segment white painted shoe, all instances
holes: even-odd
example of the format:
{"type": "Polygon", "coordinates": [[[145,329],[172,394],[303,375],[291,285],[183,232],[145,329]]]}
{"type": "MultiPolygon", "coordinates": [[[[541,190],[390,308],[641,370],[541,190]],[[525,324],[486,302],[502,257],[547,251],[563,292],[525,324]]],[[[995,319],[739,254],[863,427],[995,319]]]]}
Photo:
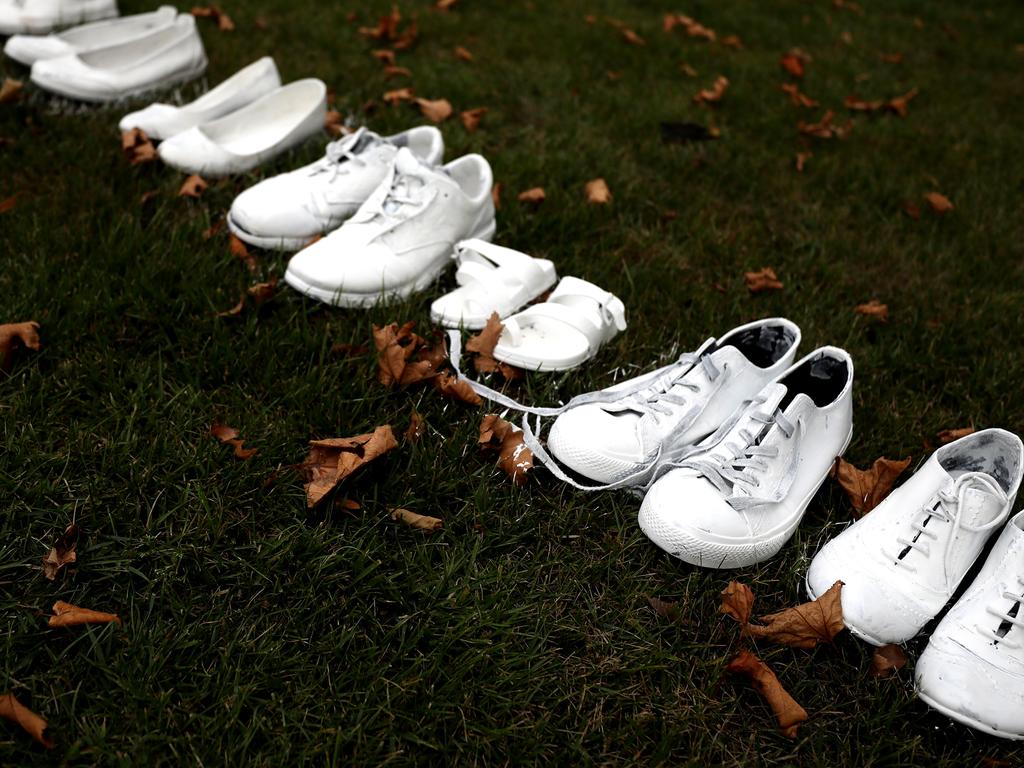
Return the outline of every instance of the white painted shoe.
{"type": "Polygon", "coordinates": [[[936,628],[915,667],[916,686],[920,697],[931,707],[968,726],[992,735],[1015,740],[1024,739],[1024,612],[1020,609],[1024,601],[1024,511],[1009,521],[972,584],[936,628]]]}
{"type": "Polygon", "coordinates": [[[690,564],[712,568],[739,568],[762,562],[776,555],[796,530],[810,502],[836,460],[846,449],[852,434],[852,404],[853,362],[844,350],[825,346],[805,357],[733,415],[727,423],[703,443],[703,450],[686,457],[651,486],[637,516],[641,529],[660,548],[690,564]]]}
{"type": "Polygon", "coordinates": [[[842,601],[844,621],[854,635],[874,645],[905,642],[920,632],[945,606],[993,533],[1008,518],[1024,467],[1024,447],[1017,436],[1000,429],[987,429],[940,447],[909,480],[890,494],[880,505],[826,544],[814,558],[805,579],[812,598],[825,592],[837,580],[843,580],[842,601]]]}
{"type": "Polygon", "coordinates": [[[552,424],[548,438],[548,450],[553,457],[574,472],[607,486],[642,486],[652,480],[659,468],[677,461],[716,430],[744,403],[793,365],[801,335],[799,327],[783,318],[769,318],[737,327],[718,339],[709,339],[694,352],[682,355],[677,362],[596,393],[598,402],[587,402],[565,410],[552,424]]]}
{"type": "Polygon", "coordinates": [[[322,131],[326,115],[326,87],[322,81],[312,78],[292,82],[266,94],[246,106],[218,119],[193,127],[162,142],[158,147],[158,154],[166,164],[185,173],[215,178],[246,172],[296,146],[322,131]]]}
{"type": "Polygon", "coordinates": [[[402,147],[383,181],[352,218],[331,234],[296,254],[289,263],[284,279],[299,292],[329,304],[348,307],[367,307],[392,298],[405,298],[429,286],[448,264],[455,242],[472,237],[490,240],[495,230],[491,169],[485,158],[471,153],[436,169],[423,165],[408,148],[402,147]]]}
{"type": "Polygon", "coordinates": [[[272,57],[264,57],[242,69],[191,103],[179,107],[163,103],[154,103],[143,109],[126,115],[119,123],[119,129],[124,132],[140,127],[151,139],[164,140],[198,125],[212,121],[236,111],[263,96],[281,87],[280,75],[272,57]]]}
{"type": "Polygon", "coordinates": [[[443,160],[444,144],[441,132],[433,126],[419,126],[392,136],[382,137],[364,128],[327,145],[325,157],[302,168],[269,178],[244,191],[235,199],[228,216],[229,229],[238,237],[251,245],[262,248],[297,251],[314,238],[334,230],[353,215],[385,178],[400,147],[406,147],[427,166],[438,165],[443,160]]]}
{"type": "Polygon", "coordinates": [[[76,25],[117,16],[118,10],[115,0],[1,0],[0,5],[0,35],[46,34],[57,28],[76,25]]]}
{"type": "Polygon", "coordinates": [[[179,15],[172,24],[154,29],[129,41],[80,53],[36,61],[31,70],[31,80],[41,88],[64,97],[93,102],[110,102],[189,81],[201,75],[206,69],[207,61],[202,42],[191,15],[179,15]]]}
{"type": "MultiPolygon", "coordinates": [[[[3,49],[6,56],[26,66],[31,66],[37,61],[72,54],[78,54],[130,41],[155,29],[172,24],[178,14],[174,6],[161,6],[156,11],[80,25],[59,33],[44,35],[15,35],[8,40],[3,49]]],[[[4,4],[0,0],[0,9],[4,4]]]]}

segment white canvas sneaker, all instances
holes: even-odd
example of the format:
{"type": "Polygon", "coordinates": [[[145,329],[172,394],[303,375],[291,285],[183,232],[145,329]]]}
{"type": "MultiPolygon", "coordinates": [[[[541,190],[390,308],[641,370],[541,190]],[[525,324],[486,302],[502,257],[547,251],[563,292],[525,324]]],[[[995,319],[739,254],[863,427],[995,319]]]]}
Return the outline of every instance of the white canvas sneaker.
{"type": "Polygon", "coordinates": [[[919,696],[930,706],[951,718],[988,734],[1011,739],[1024,739],[1024,613],[1021,609],[1024,598],[1024,515],[1023,511],[1010,520],[970,587],[939,624],[914,669],[919,696]]]}
{"type": "Polygon", "coordinates": [[[692,447],[719,428],[735,410],[793,364],[801,336],[798,326],[784,318],[769,318],[737,327],[718,340],[709,339],[694,352],[682,355],[677,362],[603,390],[601,401],[572,406],[554,420],[548,436],[548,452],[570,470],[606,486],[637,486],[649,482],[658,468],[682,458],[692,447]]]}
{"type": "Polygon", "coordinates": [[[939,448],[909,480],[890,494],[880,505],[826,544],[814,558],[805,579],[810,596],[820,595],[837,580],[843,580],[842,603],[844,622],[853,634],[874,645],[902,643],[916,635],[945,606],[993,533],[1008,518],[1024,467],[1024,447],[1017,436],[996,428],[974,433],[939,448]]]}
{"type": "Polygon", "coordinates": [[[427,287],[451,261],[452,248],[458,241],[469,238],[491,239],[495,230],[491,169],[485,158],[471,153],[435,170],[425,165],[406,147],[400,149],[383,181],[349,221],[331,234],[296,254],[289,263],[284,279],[299,292],[336,306],[366,307],[391,298],[404,298],[427,287]]]}
{"type": "Polygon", "coordinates": [[[0,35],[10,35],[29,34],[42,35],[61,27],[76,25],[116,16],[118,12],[116,0],[0,0],[0,35]]]}
{"type": "Polygon", "coordinates": [[[108,102],[185,82],[200,76],[206,70],[207,58],[192,15],[179,15],[172,24],[156,28],[129,41],[80,53],[37,61],[32,67],[31,78],[36,85],[58,95],[89,102],[108,102]]]}
{"type": "MultiPolygon", "coordinates": [[[[30,66],[39,60],[80,53],[130,41],[155,29],[172,24],[178,14],[173,6],[161,6],[156,11],[91,23],[74,27],[63,32],[46,35],[15,35],[8,40],[3,49],[6,56],[26,66],[30,66]]],[[[0,0],[0,9],[4,5],[0,0]]]]}
{"type": "Polygon", "coordinates": [[[844,350],[826,346],[805,357],[736,412],[724,426],[702,444],[702,450],[687,457],[652,485],[642,504],[638,519],[641,529],[659,547],[690,564],[713,568],[737,568],[759,563],[775,555],[795,531],[808,506],[838,456],[844,452],[852,434],[852,402],[853,362],[844,350]]]}
{"type": "Polygon", "coordinates": [[[327,145],[325,156],[318,161],[293,171],[269,178],[244,191],[235,199],[228,216],[229,229],[240,239],[256,247],[296,251],[317,236],[334,230],[355,213],[385,178],[399,149],[406,146],[424,165],[438,165],[443,159],[444,144],[441,132],[433,126],[418,126],[393,136],[383,137],[364,128],[327,145]]]}

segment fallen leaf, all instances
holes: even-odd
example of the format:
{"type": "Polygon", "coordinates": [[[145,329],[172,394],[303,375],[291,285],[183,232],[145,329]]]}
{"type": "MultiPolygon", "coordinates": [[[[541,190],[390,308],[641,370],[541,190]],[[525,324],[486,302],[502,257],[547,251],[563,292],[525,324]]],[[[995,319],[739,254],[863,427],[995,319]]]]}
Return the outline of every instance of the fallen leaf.
{"type": "Polygon", "coordinates": [[[672,143],[685,144],[693,142],[712,140],[718,137],[718,132],[710,130],[707,126],[689,122],[661,122],[660,126],[661,138],[664,143],[672,143]]]}
{"type": "Polygon", "coordinates": [[[77,561],[77,547],[79,536],[79,527],[72,522],[66,528],[64,532],[56,541],[51,549],[43,559],[43,572],[46,578],[53,581],[64,567],[77,561]]]}
{"type": "Polygon", "coordinates": [[[755,597],[750,587],[740,582],[731,581],[721,593],[722,601],[720,612],[733,618],[742,625],[747,625],[750,621],[755,597]]]}
{"type": "Polygon", "coordinates": [[[718,76],[711,88],[700,90],[694,97],[694,102],[699,103],[719,103],[729,85],[729,80],[723,76],[718,76]]]}
{"type": "Polygon", "coordinates": [[[742,634],[795,648],[810,649],[823,642],[831,642],[845,627],[843,620],[840,595],[843,582],[837,581],[832,587],[815,600],[765,616],[758,624],[744,623],[742,627],[742,634]]]}
{"type": "Polygon", "coordinates": [[[805,68],[806,60],[804,56],[796,52],[789,52],[782,55],[779,62],[781,67],[790,75],[797,78],[803,78],[805,74],[805,68]]]}
{"type": "Polygon", "coordinates": [[[852,122],[849,122],[843,126],[836,126],[832,124],[835,115],[832,110],[828,110],[817,123],[807,123],[803,121],[798,122],[797,129],[802,134],[824,139],[844,138],[852,127],[852,122]]]}
{"type": "Polygon", "coordinates": [[[783,283],[779,281],[775,272],[772,268],[765,267],[758,271],[746,272],[744,276],[746,286],[751,293],[757,293],[768,290],[779,290],[784,287],[783,283]]]}
{"type": "Polygon", "coordinates": [[[392,106],[396,105],[402,101],[411,101],[414,97],[414,90],[409,87],[405,87],[385,92],[382,97],[385,102],[392,106]]]}
{"type": "Polygon", "coordinates": [[[456,377],[452,372],[447,370],[442,372],[432,380],[435,390],[444,396],[469,405],[478,406],[482,404],[482,399],[464,379],[456,377]]]}
{"type": "Polygon", "coordinates": [[[901,117],[905,117],[907,113],[907,104],[918,94],[918,89],[915,88],[905,94],[889,99],[886,103],[886,109],[896,114],[901,117]]]}
{"type": "Polygon", "coordinates": [[[38,333],[39,324],[33,321],[5,324],[0,324],[0,370],[9,371],[12,367],[15,355],[23,348],[27,348],[37,352],[41,347],[38,333]]]}
{"type": "Polygon", "coordinates": [[[859,314],[876,318],[883,323],[888,321],[888,306],[875,299],[866,303],[857,305],[854,311],[859,314]]]}
{"type": "Polygon", "coordinates": [[[208,183],[197,174],[192,174],[186,178],[179,191],[178,195],[190,197],[198,199],[208,187],[208,183]]]}
{"type": "Polygon", "coordinates": [[[307,504],[311,508],[315,506],[340,483],[354,472],[398,445],[390,425],[375,427],[374,432],[353,437],[310,441],[310,453],[301,465],[306,481],[307,504]]]}
{"type": "Polygon", "coordinates": [[[523,438],[523,432],[494,413],[484,416],[480,426],[478,442],[484,450],[493,450],[499,452],[498,466],[509,475],[514,483],[520,486],[525,485],[528,471],[533,468],[533,454],[525,444],[523,438]]]}
{"type": "Polygon", "coordinates": [[[417,97],[416,101],[420,108],[421,112],[426,118],[435,123],[440,123],[450,117],[453,111],[452,107],[449,101],[445,99],[431,100],[417,97]]]}
{"type": "Polygon", "coordinates": [[[909,102],[919,93],[916,88],[905,94],[885,100],[879,100],[867,101],[855,96],[847,96],[844,100],[844,106],[853,111],[870,112],[888,112],[902,117],[906,116],[909,102]]]}
{"type": "Polygon", "coordinates": [[[975,431],[974,427],[964,427],[966,428],[949,429],[945,429],[939,432],[937,436],[940,444],[944,445],[974,433],[975,431]]]}
{"type": "Polygon", "coordinates": [[[0,85],[0,104],[13,102],[21,98],[24,85],[22,81],[9,78],[5,78],[0,85]]]}
{"type": "Polygon", "coordinates": [[[830,474],[846,492],[855,511],[855,517],[862,517],[870,512],[891,492],[898,477],[911,464],[911,456],[903,460],[891,460],[884,458],[877,459],[869,470],[861,470],[842,458],[838,459],[830,474]]]}
{"type": "Polygon", "coordinates": [[[476,131],[482,118],[489,110],[485,107],[479,107],[463,111],[460,115],[460,120],[467,131],[472,133],[476,131]]]}
{"type": "Polygon", "coordinates": [[[472,53],[466,48],[462,46],[456,46],[454,50],[456,57],[460,59],[467,62],[473,61],[474,57],[472,53]]]}
{"type": "Polygon", "coordinates": [[[881,60],[887,63],[896,64],[901,64],[905,56],[901,53],[895,52],[893,53],[884,53],[880,54],[881,60]]]}
{"type": "Polygon", "coordinates": [[[670,32],[677,26],[682,27],[688,36],[705,39],[713,42],[716,38],[716,33],[711,29],[700,24],[690,17],[677,13],[675,14],[667,14],[663,20],[663,28],[666,32],[670,32]]]}
{"type": "Polygon", "coordinates": [[[738,50],[742,50],[744,47],[742,41],[737,35],[733,34],[721,38],[719,41],[722,46],[729,47],[738,50]]]}
{"type": "Polygon", "coordinates": [[[243,262],[251,273],[256,273],[259,269],[258,261],[249,251],[244,242],[232,233],[230,236],[229,247],[231,254],[243,262]]]}
{"type": "Polygon", "coordinates": [[[907,662],[906,655],[900,646],[891,644],[875,648],[873,655],[869,675],[874,678],[885,678],[894,674],[905,666],[907,662]]]}
{"type": "Polygon", "coordinates": [[[203,240],[209,240],[223,230],[226,224],[226,218],[220,218],[214,222],[206,229],[202,233],[203,240]]]}
{"type": "Polygon", "coordinates": [[[936,192],[931,192],[924,195],[924,198],[932,210],[939,214],[944,214],[954,210],[954,206],[948,198],[941,194],[936,192]]]}
{"type": "Polygon", "coordinates": [[[54,742],[46,737],[44,733],[48,727],[47,721],[21,704],[15,697],[13,693],[6,693],[0,697],[0,716],[15,723],[40,744],[49,750],[56,746],[54,742]]]}
{"type": "Polygon", "coordinates": [[[438,518],[419,514],[403,508],[396,508],[391,511],[391,520],[402,522],[412,527],[428,532],[435,532],[443,527],[443,521],[438,518]]]}
{"type": "Polygon", "coordinates": [[[479,373],[487,373],[500,372],[507,381],[522,378],[523,370],[498,361],[493,357],[493,351],[502,332],[503,326],[497,312],[493,312],[480,332],[470,337],[466,343],[466,351],[473,355],[473,363],[475,370],[479,373]]]}
{"type": "Polygon", "coordinates": [[[540,187],[535,187],[520,193],[517,198],[521,202],[535,204],[539,204],[545,200],[546,196],[545,190],[540,187]]]}
{"type": "Polygon", "coordinates": [[[17,195],[14,195],[0,201],[0,214],[5,213],[13,209],[17,202],[17,195]]]}
{"type": "Polygon", "coordinates": [[[49,618],[48,627],[62,627],[77,626],[87,624],[99,624],[114,623],[121,624],[120,618],[115,614],[101,612],[72,605],[62,601],[57,601],[53,606],[52,611],[54,615],[49,618]]]}
{"type": "Polygon", "coordinates": [[[800,91],[799,85],[795,83],[785,83],[780,85],[780,89],[788,95],[793,105],[808,108],[812,108],[818,106],[818,102],[800,91]]]}
{"type": "Polygon", "coordinates": [[[813,157],[813,153],[809,152],[798,152],[795,157],[795,165],[797,172],[803,172],[806,165],[807,161],[813,157]]]}
{"type": "Polygon", "coordinates": [[[405,67],[392,65],[388,65],[383,70],[385,77],[389,78],[402,76],[407,77],[411,76],[411,70],[405,67]]]}
{"type": "Polygon", "coordinates": [[[370,52],[373,56],[386,65],[395,65],[396,59],[396,55],[394,51],[389,49],[381,49],[370,52]]]}
{"type": "Polygon", "coordinates": [[[450,10],[456,4],[457,0],[436,0],[435,4],[435,8],[439,10],[450,10]]]}
{"type": "Polygon", "coordinates": [[[409,425],[404,434],[405,441],[414,442],[420,439],[426,431],[426,425],[421,415],[413,408],[410,417],[409,425]]]}
{"type": "Polygon", "coordinates": [[[807,713],[789,694],[783,687],[776,676],[768,666],[748,650],[741,650],[726,667],[726,671],[746,676],[755,690],[764,698],[775,715],[782,734],[789,738],[796,738],[798,725],[808,719],[807,713]]]}
{"type": "Polygon", "coordinates": [[[144,131],[138,128],[134,128],[122,134],[121,144],[123,153],[131,165],[155,161],[158,156],[155,148],[144,131]]]}
{"type": "Polygon", "coordinates": [[[592,204],[604,205],[611,202],[612,196],[604,178],[597,178],[586,183],[584,188],[585,196],[588,202],[592,204]]]}
{"type": "Polygon", "coordinates": [[[645,40],[638,35],[634,30],[628,27],[624,27],[619,31],[625,41],[631,44],[639,46],[645,46],[646,44],[645,40]]]}
{"type": "Polygon", "coordinates": [[[694,78],[698,76],[698,71],[688,63],[683,63],[680,67],[681,71],[689,77],[694,78]]]}
{"type": "Polygon", "coordinates": [[[502,188],[502,184],[499,182],[494,182],[492,188],[491,195],[493,204],[496,210],[500,209],[500,204],[502,188]]]}
{"type": "Polygon", "coordinates": [[[214,423],[210,429],[210,434],[222,443],[231,445],[234,449],[234,453],[235,457],[243,460],[248,460],[258,453],[258,449],[248,449],[244,448],[244,440],[240,439],[238,430],[226,425],[218,423],[214,423]]]}
{"type": "Polygon", "coordinates": [[[431,378],[437,374],[437,368],[433,362],[420,358],[425,345],[425,340],[413,332],[414,322],[409,322],[401,326],[394,322],[381,327],[374,325],[373,330],[374,343],[378,352],[378,381],[385,386],[403,388],[420,381],[431,378]]]}
{"type": "Polygon", "coordinates": [[[337,110],[330,110],[325,114],[324,128],[330,134],[336,136],[344,135],[347,131],[342,113],[337,110]]]}
{"type": "Polygon", "coordinates": [[[649,596],[647,599],[650,606],[659,617],[673,622],[678,621],[681,617],[681,612],[678,603],[661,599],[657,597],[649,596]]]}
{"type": "Polygon", "coordinates": [[[226,32],[235,30],[235,26],[231,18],[218,6],[214,5],[208,6],[196,6],[191,9],[191,15],[197,18],[209,18],[216,22],[219,30],[226,32]]]}

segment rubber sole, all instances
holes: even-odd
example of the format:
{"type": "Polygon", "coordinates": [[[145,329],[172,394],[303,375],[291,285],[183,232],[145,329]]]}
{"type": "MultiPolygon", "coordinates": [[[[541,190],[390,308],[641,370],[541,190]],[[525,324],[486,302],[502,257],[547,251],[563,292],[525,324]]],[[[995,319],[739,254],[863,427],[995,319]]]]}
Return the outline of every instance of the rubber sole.
{"type": "Polygon", "coordinates": [[[301,250],[318,237],[328,234],[329,232],[318,233],[304,237],[259,236],[247,231],[235,222],[229,213],[226,218],[229,230],[234,235],[247,244],[261,249],[294,252],[301,250]]]}
{"type": "Polygon", "coordinates": [[[933,699],[924,692],[918,689],[917,693],[919,698],[932,708],[951,719],[974,729],[994,736],[1017,741],[1024,740],[1024,734],[1002,731],[949,708],[933,699]]]}
{"type": "Polygon", "coordinates": [[[156,83],[123,93],[113,98],[77,93],[61,89],[61,84],[52,85],[31,77],[34,84],[52,94],[61,97],[84,102],[99,104],[109,104],[163,91],[201,77],[205,73],[208,60],[204,59],[202,64],[173,74],[156,83]]]}

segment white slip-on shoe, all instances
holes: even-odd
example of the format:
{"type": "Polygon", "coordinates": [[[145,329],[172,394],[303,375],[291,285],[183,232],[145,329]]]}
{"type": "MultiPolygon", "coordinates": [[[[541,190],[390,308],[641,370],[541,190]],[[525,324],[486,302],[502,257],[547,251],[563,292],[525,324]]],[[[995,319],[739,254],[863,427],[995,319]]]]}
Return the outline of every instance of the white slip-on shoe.
{"type": "Polygon", "coordinates": [[[538,297],[554,285],[557,277],[554,265],[550,260],[532,257],[513,249],[474,239],[456,243],[454,255],[457,266],[455,277],[459,287],[435,300],[431,307],[431,321],[448,328],[482,329],[494,312],[503,319],[538,297]]]}
{"type": "Polygon", "coordinates": [[[347,307],[367,307],[392,298],[405,298],[429,286],[448,264],[455,242],[469,238],[491,239],[495,230],[494,209],[491,194],[493,179],[489,163],[477,154],[466,155],[437,169],[426,166],[406,147],[400,149],[383,181],[354,215],[337,230],[295,255],[290,261],[284,279],[299,292],[326,303],[347,307]]]}
{"type": "Polygon", "coordinates": [[[117,16],[118,10],[115,0],[5,0],[0,3],[0,35],[18,35],[22,34],[39,35],[46,34],[57,28],[76,25],[117,16]]]}
{"type": "Polygon", "coordinates": [[[242,69],[191,103],[179,107],[163,103],[154,103],[145,108],[126,115],[119,123],[119,129],[123,132],[136,128],[143,130],[150,139],[164,140],[198,125],[209,122],[229,114],[281,87],[281,79],[274,61],[271,57],[263,57],[242,69]]]}
{"type": "Polygon", "coordinates": [[[8,40],[3,49],[6,56],[26,66],[31,66],[37,61],[72,54],[77,54],[130,41],[155,29],[172,24],[178,14],[174,6],[161,6],[156,11],[85,24],[57,33],[46,35],[15,35],[8,40]]]}
{"type": "Polygon", "coordinates": [[[670,465],[719,428],[743,402],[750,399],[793,365],[801,336],[797,325],[783,318],[770,318],[739,326],[718,339],[708,339],[695,352],[682,355],[676,362],[601,391],[598,402],[588,402],[569,408],[555,419],[549,431],[547,449],[556,460],[576,473],[606,486],[641,486],[651,481],[660,467],[670,465]]]}
{"type": "Polygon", "coordinates": [[[186,82],[201,75],[206,70],[207,58],[192,15],[179,15],[172,24],[156,28],[129,41],[92,50],[38,61],[32,66],[31,79],[39,87],[61,96],[90,102],[109,102],[186,82]]]}
{"type": "Polygon", "coordinates": [[[1009,521],[972,584],[937,626],[915,666],[916,687],[920,698],[933,708],[955,720],[991,735],[1017,740],[1024,739],[1024,612],[1020,609],[1024,601],[1024,511],[1009,521]]]}
{"type": "Polygon", "coordinates": [[[444,144],[441,132],[433,126],[418,126],[395,135],[383,137],[364,128],[327,145],[324,157],[304,167],[266,179],[242,192],[233,203],[227,219],[231,232],[248,244],[262,248],[297,251],[314,238],[334,230],[354,214],[380,184],[388,172],[399,149],[405,146],[428,167],[439,164],[443,158],[444,144]]]}
{"type": "Polygon", "coordinates": [[[802,359],[731,416],[728,422],[702,444],[702,450],[686,457],[653,484],[644,498],[638,518],[641,529],[658,547],[688,563],[709,568],[737,568],[757,564],[774,556],[793,535],[809,504],[836,460],[845,451],[852,434],[852,402],[853,362],[844,350],[824,346],[802,359]]]}
{"type": "Polygon", "coordinates": [[[221,118],[193,127],[162,142],[158,147],[158,154],[167,165],[189,174],[199,174],[208,178],[217,178],[248,171],[296,146],[322,130],[326,114],[326,86],[321,80],[311,78],[293,82],[265,94],[253,102],[221,118]]]}
{"type": "Polygon", "coordinates": [[[916,473],[874,509],[826,544],[813,559],[806,577],[807,590],[813,597],[824,593],[837,579],[845,582],[841,597],[845,624],[854,635],[874,645],[901,643],[913,637],[943,609],[995,530],[1008,518],[1024,467],[1024,449],[1018,436],[1000,429],[985,429],[938,448],[916,473]]]}

